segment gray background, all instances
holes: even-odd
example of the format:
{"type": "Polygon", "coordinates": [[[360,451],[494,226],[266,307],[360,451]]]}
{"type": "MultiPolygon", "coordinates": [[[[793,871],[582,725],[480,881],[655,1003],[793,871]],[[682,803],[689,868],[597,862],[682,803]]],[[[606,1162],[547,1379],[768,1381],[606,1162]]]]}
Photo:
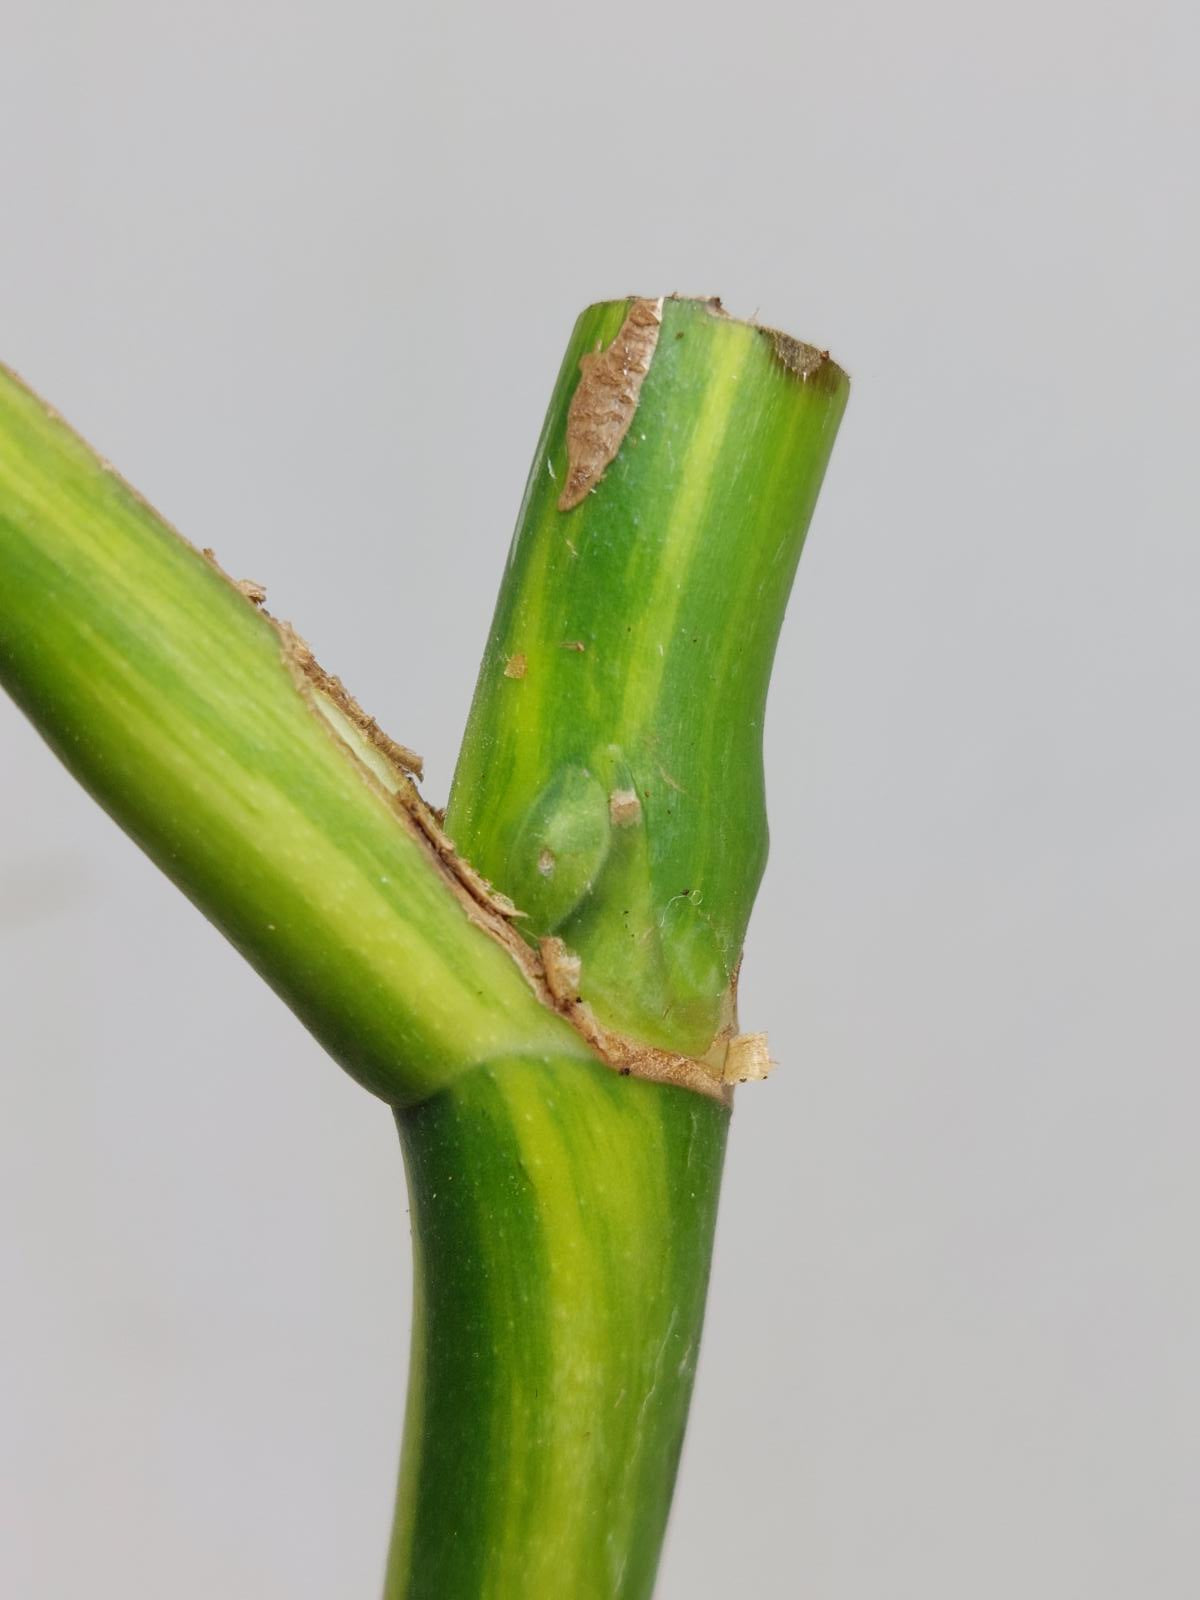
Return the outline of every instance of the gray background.
{"type": "MultiPolygon", "coordinates": [[[[215,0],[203,7],[4,0],[0,75],[0,350],[195,541],[257,580],[390,730],[427,755],[432,799],[444,795],[521,487],[562,345],[581,305],[617,293],[703,292],[834,349],[856,382],[781,647],[766,741],[775,852],[747,950],[743,1020],[770,1033],[782,1071],[739,1097],[697,1400],[659,1594],[839,1600],[1191,1600],[1200,1590],[1200,1279],[1197,1272],[1198,540],[1194,512],[1196,25],[1185,2],[787,5],[419,6],[215,0]]],[[[63,1596],[350,1600],[378,1592],[406,1374],[409,1257],[401,1165],[387,1112],[342,1077],[239,960],[72,785],[8,703],[0,704],[0,1593],[18,1600],[63,1596]]]]}

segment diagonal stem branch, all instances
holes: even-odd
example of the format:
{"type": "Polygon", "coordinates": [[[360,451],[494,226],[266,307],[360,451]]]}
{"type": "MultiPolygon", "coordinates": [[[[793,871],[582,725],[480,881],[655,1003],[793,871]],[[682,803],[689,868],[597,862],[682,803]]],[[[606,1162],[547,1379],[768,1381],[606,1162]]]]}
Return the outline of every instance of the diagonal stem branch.
{"type": "Polygon", "coordinates": [[[363,1084],[396,1105],[429,1093],[465,1069],[499,1054],[545,1050],[585,1057],[587,1045],[535,998],[511,956],[467,916],[462,897],[397,791],[412,793],[409,782],[314,683],[305,653],[206,558],[180,538],[14,376],[0,370],[0,680],[76,777],[253,964],[339,1062],[363,1084]]]}

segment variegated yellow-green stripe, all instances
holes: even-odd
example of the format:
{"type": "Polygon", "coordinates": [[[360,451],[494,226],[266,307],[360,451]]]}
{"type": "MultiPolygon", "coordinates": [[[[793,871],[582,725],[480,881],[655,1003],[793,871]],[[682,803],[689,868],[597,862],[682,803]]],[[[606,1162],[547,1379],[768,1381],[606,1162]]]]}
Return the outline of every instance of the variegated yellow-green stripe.
{"type": "MultiPolygon", "coordinates": [[[[0,678],[78,778],[250,959],[345,1068],[396,1108],[412,1200],[416,1298],[404,1450],[386,1582],[387,1600],[644,1600],[653,1584],[695,1369],[729,1112],[715,1099],[612,1071],[534,994],[509,954],[471,921],[369,761],[365,766],[301,692],[276,630],[13,378],[0,374],[0,678]]],[[[665,301],[654,349],[620,402],[628,428],[578,506],[558,510],[568,470],[568,415],[584,355],[612,345],[633,302],[596,305],[579,319],[550,405],[485,655],[446,822],[461,851],[527,912],[530,940],[555,933],[582,957],[581,991],[607,1027],[666,1050],[701,1055],[729,1022],[737,960],[766,849],[759,742],[768,675],[786,598],[847,391],[843,374],[816,351],[721,315],[710,302],[665,301]]]]}
{"type": "Polygon", "coordinates": [[[761,737],[767,686],[783,611],[849,387],[843,372],[821,353],[720,313],[711,302],[667,299],[660,334],[628,433],[601,481],[575,510],[557,509],[567,470],[567,413],[583,354],[611,341],[629,313],[629,300],[594,305],[576,324],[536,453],[455,777],[446,825],[470,858],[530,913],[530,931],[559,934],[583,959],[582,993],[610,1027],[670,1049],[702,1055],[717,1030],[766,856],[761,737]],[[610,824],[612,794],[636,794],[641,818],[622,827],[610,824]]]}
{"type": "MultiPolygon", "coordinates": [[[[629,300],[591,307],[577,322],[538,444],[458,767],[446,824],[463,850],[528,912],[531,934],[558,934],[583,958],[581,990],[608,1025],[672,1050],[702,1054],[722,1022],[766,848],[760,733],[769,672],[786,598],[847,393],[845,375],[819,354],[722,315],[708,303],[669,300],[629,430],[599,483],[576,509],[557,508],[568,470],[567,418],[584,354],[611,344],[631,311],[629,300]]],[[[651,1591],[690,1396],[728,1117],[722,1107],[683,1090],[509,1061],[457,1081],[434,1100],[401,1115],[416,1226],[420,1307],[387,1600],[637,1600],[651,1591]]]]}
{"type": "Polygon", "coordinates": [[[537,1003],[508,955],[468,921],[386,795],[300,695],[275,628],[199,553],[170,529],[20,382],[0,368],[0,680],[83,785],[252,962],[345,1069],[394,1105],[425,1094],[476,1063],[510,1051],[587,1054],[572,1031],[537,1003]]]}
{"type": "Polygon", "coordinates": [[[387,1591],[390,1600],[598,1599],[649,1594],[668,1511],[696,1363],[728,1113],[708,1098],[569,1063],[498,1060],[400,1117],[417,1243],[417,1298],[404,1455],[387,1591]]]}

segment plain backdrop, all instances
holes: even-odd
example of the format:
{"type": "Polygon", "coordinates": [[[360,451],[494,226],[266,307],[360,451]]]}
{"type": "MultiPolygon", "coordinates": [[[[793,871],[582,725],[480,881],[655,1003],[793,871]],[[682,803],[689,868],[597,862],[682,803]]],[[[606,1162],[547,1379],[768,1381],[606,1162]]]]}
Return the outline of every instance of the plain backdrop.
{"type": "MultiPolygon", "coordinates": [[[[1200,539],[1196,516],[1197,24],[1186,0],[742,4],[472,4],[0,0],[0,351],[189,536],[268,591],[391,732],[426,755],[431,799],[444,796],[530,455],[566,335],[585,302],[626,293],[701,292],[833,349],[855,384],[782,639],[766,735],[774,852],[747,949],[742,1022],[769,1031],[781,1071],[738,1096],[696,1404],[659,1589],[661,1600],[1193,1600],[1200,1591],[1200,1272],[1197,1262],[1200,539]]],[[[356,1600],[379,1592],[404,1396],[410,1263],[402,1167],[389,1114],[341,1075],[226,945],[74,786],[9,703],[0,706],[0,1594],[13,1599],[356,1600]]]]}

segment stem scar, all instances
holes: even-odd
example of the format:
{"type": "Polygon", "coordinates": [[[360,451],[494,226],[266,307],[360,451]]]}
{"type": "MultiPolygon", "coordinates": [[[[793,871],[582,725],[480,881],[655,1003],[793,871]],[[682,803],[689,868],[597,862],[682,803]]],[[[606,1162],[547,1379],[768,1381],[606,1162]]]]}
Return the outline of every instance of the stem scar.
{"type": "Polygon", "coordinates": [[[581,377],[570,404],[566,424],[568,463],[566,483],[557,503],[559,511],[568,511],[579,505],[599,482],[621,446],[635,414],[642,385],[656,347],[661,327],[663,300],[634,299],[620,329],[608,348],[587,353],[580,360],[581,377]]]}

